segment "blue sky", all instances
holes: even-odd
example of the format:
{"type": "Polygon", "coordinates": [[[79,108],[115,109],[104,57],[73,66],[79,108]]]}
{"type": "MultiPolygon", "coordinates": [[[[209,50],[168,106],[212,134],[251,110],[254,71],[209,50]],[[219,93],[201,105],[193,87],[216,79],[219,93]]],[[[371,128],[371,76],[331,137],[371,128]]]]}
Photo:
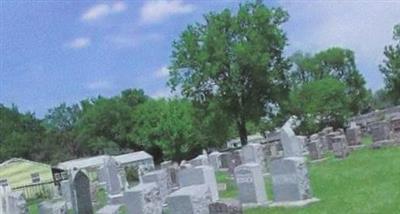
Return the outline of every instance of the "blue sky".
{"type": "MultiPolygon", "coordinates": [[[[172,42],[188,24],[202,20],[202,14],[227,8],[237,8],[237,0],[212,0],[186,1],[180,0],[136,1],[11,1],[0,1],[0,102],[8,106],[14,103],[23,111],[32,111],[41,117],[51,108],[63,102],[74,103],[86,98],[99,95],[110,96],[118,94],[121,90],[129,88],[143,88],[146,93],[154,97],[169,96],[169,91],[166,85],[168,65],[172,42]]],[[[375,90],[383,86],[383,81],[377,65],[382,61],[383,46],[391,43],[392,27],[400,21],[400,1],[266,1],[269,6],[280,6],[289,11],[290,19],[284,26],[289,38],[289,45],[285,51],[288,55],[299,49],[311,53],[334,46],[346,47],[355,51],[358,67],[367,80],[367,86],[375,90]]]]}

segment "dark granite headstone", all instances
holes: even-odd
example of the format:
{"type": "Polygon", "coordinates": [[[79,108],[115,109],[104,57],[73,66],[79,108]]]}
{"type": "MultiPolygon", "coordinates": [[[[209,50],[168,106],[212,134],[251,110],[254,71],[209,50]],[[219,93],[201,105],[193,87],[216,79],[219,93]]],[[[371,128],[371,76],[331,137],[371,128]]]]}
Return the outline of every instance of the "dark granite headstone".
{"type": "Polygon", "coordinates": [[[332,144],[333,152],[336,158],[344,158],[348,156],[349,154],[349,152],[346,139],[344,135],[340,135],[332,138],[332,144]]]}
{"type": "Polygon", "coordinates": [[[220,201],[209,204],[209,210],[210,214],[242,214],[243,212],[243,210],[241,204],[238,200],[223,200],[225,201],[220,201]]]}
{"type": "Polygon", "coordinates": [[[83,172],[79,170],[74,175],[72,179],[73,197],[73,207],[76,214],[89,214],[93,213],[93,209],[92,205],[90,189],[90,182],[88,176],[83,172]]]}

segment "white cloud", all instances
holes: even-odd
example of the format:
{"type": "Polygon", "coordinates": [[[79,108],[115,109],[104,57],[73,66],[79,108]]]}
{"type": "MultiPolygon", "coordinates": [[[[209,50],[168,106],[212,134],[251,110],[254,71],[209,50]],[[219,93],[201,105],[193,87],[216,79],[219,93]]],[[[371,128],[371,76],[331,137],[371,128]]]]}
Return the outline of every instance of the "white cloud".
{"type": "Polygon", "coordinates": [[[87,37],[78,37],[80,38],[76,38],[71,41],[67,43],[66,42],[66,47],[73,49],[80,49],[85,48],[89,46],[91,42],[91,39],[87,37]]]}
{"type": "Polygon", "coordinates": [[[162,0],[154,1],[156,0],[152,0],[150,1],[146,1],[146,2],[143,6],[140,11],[140,17],[141,23],[155,23],[160,22],[165,19],[171,16],[178,14],[183,14],[190,13],[194,10],[194,6],[190,4],[186,4],[181,0],[162,0]]]}
{"type": "Polygon", "coordinates": [[[116,12],[122,12],[126,10],[127,9],[127,5],[123,2],[121,1],[117,1],[119,2],[115,2],[111,7],[111,11],[118,13],[116,12]]]}
{"type": "Polygon", "coordinates": [[[118,13],[125,11],[127,9],[127,5],[123,2],[121,1],[117,1],[111,4],[103,3],[101,3],[93,6],[87,10],[82,14],[81,19],[84,21],[91,21],[99,19],[107,16],[111,14],[118,13]]]}
{"type": "Polygon", "coordinates": [[[158,78],[163,78],[168,76],[169,74],[169,70],[167,66],[164,66],[160,68],[155,72],[155,77],[158,78]]]}
{"type": "Polygon", "coordinates": [[[106,80],[98,80],[91,82],[87,83],[86,88],[90,90],[108,90],[113,88],[113,84],[110,81],[106,80]]]}
{"type": "Polygon", "coordinates": [[[155,33],[151,33],[149,34],[124,34],[110,35],[106,36],[105,41],[112,45],[113,47],[118,48],[133,48],[150,42],[152,43],[157,42],[163,39],[163,35],[155,33]]]}

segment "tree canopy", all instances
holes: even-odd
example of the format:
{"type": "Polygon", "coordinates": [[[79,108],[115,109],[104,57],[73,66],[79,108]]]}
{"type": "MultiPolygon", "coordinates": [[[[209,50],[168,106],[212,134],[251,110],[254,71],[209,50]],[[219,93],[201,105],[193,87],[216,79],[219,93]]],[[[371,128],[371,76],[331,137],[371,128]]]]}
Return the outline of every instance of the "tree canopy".
{"type": "Polygon", "coordinates": [[[291,58],[294,65],[291,75],[291,81],[294,86],[300,85],[305,83],[330,77],[334,78],[346,84],[346,94],[352,97],[352,99],[349,104],[350,113],[357,114],[361,112],[368,102],[368,91],[365,87],[365,80],[356,66],[354,53],[351,50],[335,47],[316,53],[315,55],[305,54],[301,52],[295,53],[291,58]]]}
{"type": "Polygon", "coordinates": [[[305,83],[291,92],[290,99],[291,113],[295,115],[300,119],[301,123],[298,131],[302,134],[309,135],[318,131],[327,126],[331,126],[337,128],[342,127],[345,121],[350,114],[350,110],[348,106],[350,101],[349,97],[346,93],[346,85],[340,81],[330,77],[305,83]]]}
{"type": "Polygon", "coordinates": [[[280,98],[285,97],[288,92],[288,86],[286,72],[289,67],[289,63],[282,53],[287,43],[287,38],[280,26],[288,19],[288,14],[280,8],[269,8],[259,1],[258,2],[241,4],[237,12],[233,13],[227,9],[219,13],[210,13],[204,16],[204,22],[197,23],[189,26],[173,44],[172,60],[170,68],[170,77],[169,84],[173,90],[179,88],[184,96],[189,98],[194,102],[198,102],[206,105],[212,102],[216,103],[233,121],[236,125],[242,144],[247,144],[247,134],[246,121],[257,121],[269,111],[271,105],[279,105],[280,98]]]}

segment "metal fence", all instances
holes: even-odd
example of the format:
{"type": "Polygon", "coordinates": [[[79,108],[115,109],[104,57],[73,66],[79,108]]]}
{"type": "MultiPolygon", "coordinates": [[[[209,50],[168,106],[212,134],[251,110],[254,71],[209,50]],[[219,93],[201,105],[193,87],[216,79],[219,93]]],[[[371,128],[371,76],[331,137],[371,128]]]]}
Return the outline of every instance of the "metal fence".
{"type": "Polygon", "coordinates": [[[44,199],[49,199],[56,193],[57,189],[55,185],[54,181],[46,181],[48,182],[43,182],[35,184],[26,185],[13,188],[13,191],[22,191],[26,199],[35,199],[39,198],[44,199]]]}

